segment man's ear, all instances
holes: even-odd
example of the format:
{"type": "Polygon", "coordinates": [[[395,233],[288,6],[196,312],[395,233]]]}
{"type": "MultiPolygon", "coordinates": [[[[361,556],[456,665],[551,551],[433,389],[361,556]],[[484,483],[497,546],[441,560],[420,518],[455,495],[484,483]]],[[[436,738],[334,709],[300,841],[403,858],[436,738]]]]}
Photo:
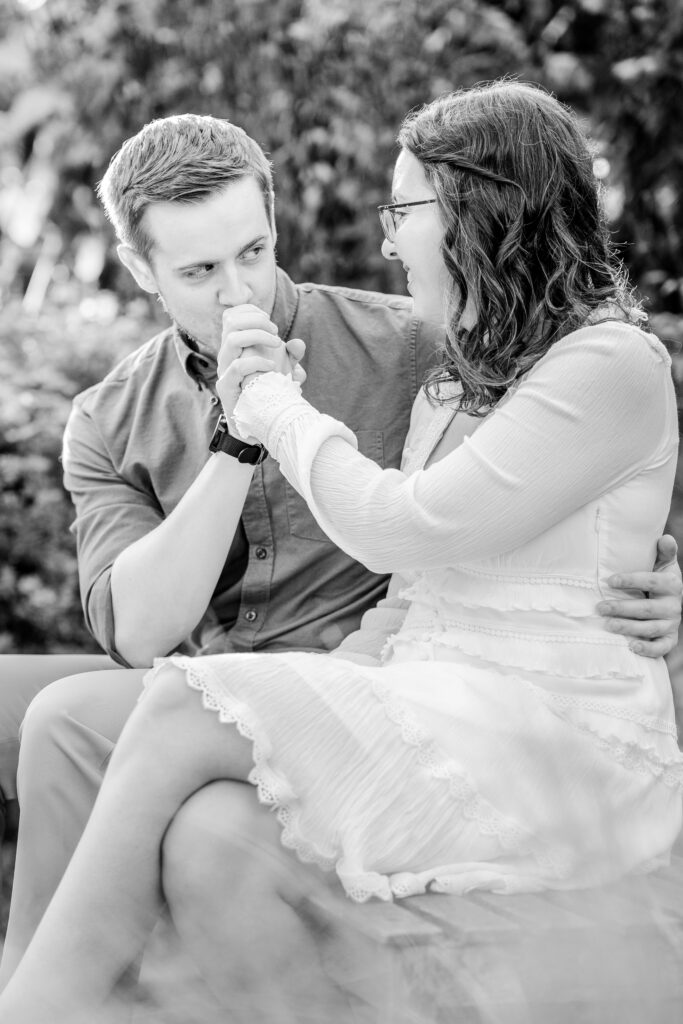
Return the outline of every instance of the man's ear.
{"type": "Polygon", "coordinates": [[[129,246],[122,244],[117,247],[117,252],[119,259],[132,275],[137,283],[144,291],[158,295],[159,289],[151,267],[147,260],[129,246]]]}

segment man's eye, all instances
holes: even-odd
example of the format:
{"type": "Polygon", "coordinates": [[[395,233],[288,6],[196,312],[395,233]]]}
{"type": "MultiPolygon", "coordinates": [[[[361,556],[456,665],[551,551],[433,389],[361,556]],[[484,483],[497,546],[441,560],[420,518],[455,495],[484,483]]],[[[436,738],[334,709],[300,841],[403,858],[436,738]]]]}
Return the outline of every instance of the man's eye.
{"type": "Polygon", "coordinates": [[[250,262],[256,261],[264,251],[265,246],[261,245],[258,245],[246,251],[243,255],[243,260],[250,262]]]}
{"type": "Polygon", "coordinates": [[[213,264],[205,264],[190,269],[182,273],[184,277],[190,280],[198,280],[207,276],[213,269],[213,264]]]}

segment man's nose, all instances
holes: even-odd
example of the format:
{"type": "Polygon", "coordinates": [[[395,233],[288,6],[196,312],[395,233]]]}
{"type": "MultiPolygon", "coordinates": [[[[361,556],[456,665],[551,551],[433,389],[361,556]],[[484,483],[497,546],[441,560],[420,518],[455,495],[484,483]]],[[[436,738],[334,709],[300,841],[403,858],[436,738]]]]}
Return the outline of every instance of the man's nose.
{"type": "Polygon", "coordinates": [[[396,250],[395,242],[390,242],[385,238],[381,246],[381,252],[384,258],[388,260],[396,260],[399,258],[396,250]]]}
{"type": "Polygon", "coordinates": [[[247,282],[243,280],[236,268],[224,268],[221,272],[218,281],[218,300],[220,305],[230,307],[249,302],[252,296],[251,288],[247,282]]]}

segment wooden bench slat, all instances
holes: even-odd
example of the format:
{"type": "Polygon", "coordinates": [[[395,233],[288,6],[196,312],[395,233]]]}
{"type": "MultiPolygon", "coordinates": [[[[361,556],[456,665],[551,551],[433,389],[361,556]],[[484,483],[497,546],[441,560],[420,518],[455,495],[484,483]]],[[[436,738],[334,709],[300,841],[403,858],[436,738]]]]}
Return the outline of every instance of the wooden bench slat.
{"type": "Polygon", "coordinates": [[[477,892],[472,894],[479,904],[508,917],[524,929],[549,930],[556,932],[560,930],[574,930],[587,928],[591,925],[584,916],[558,903],[553,905],[541,895],[531,894],[520,894],[509,896],[499,896],[494,894],[477,892]]]}
{"type": "Polygon", "coordinates": [[[504,941],[516,936],[518,932],[518,926],[508,918],[479,905],[468,896],[462,896],[431,893],[421,896],[412,896],[408,901],[409,909],[429,920],[441,925],[446,933],[457,943],[472,943],[504,941]]]}
{"type": "Polygon", "coordinates": [[[595,925],[610,930],[620,930],[631,928],[647,927],[654,924],[649,915],[639,903],[625,896],[623,891],[616,891],[612,888],[595,889],[574,891],[554,891],[542,894],[544,899],[586,918],[595,925]]]}
{"type": "Polygon", "coordinates": [[[331,922],[349,929],[372,940],[379,945],[394,947],[424,945],[432,942],[443,934],[437,926],[411,913],[399,903],[384,903],[370,902],[358,905],[345,896],[336,897],[326,893],[308,894],[302,901],[301,910],[319,922],[331,922]]]}

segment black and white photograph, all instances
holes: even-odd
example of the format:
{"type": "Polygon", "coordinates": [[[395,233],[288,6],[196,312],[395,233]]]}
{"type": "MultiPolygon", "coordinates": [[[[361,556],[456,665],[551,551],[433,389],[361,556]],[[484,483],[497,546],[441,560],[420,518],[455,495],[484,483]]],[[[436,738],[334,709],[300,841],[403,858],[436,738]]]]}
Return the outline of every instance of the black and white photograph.
{"type": "Polygon", "coordinates": [[[676,0],[85,0],[0,0],[0,1024],[670,1024],[683,1019],[683,650],[681,643],[683,476],[678,437],[683,408],[683,6],[676,0]]]}

